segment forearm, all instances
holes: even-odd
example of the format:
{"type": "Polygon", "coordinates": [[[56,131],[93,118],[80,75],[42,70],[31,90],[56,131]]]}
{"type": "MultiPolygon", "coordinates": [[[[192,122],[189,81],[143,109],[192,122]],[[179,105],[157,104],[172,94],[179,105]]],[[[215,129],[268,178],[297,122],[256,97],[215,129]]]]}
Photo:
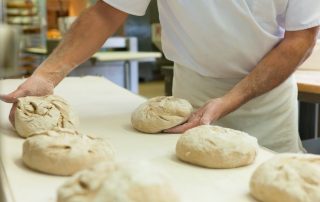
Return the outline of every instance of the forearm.
{"type": "Polygon", "coordinates": [[[229,92],[224,97],[226,104],[225,114],[233,111],[250,100],[271,90],[279,85],[289,77],[295,70],[311,53],[315,43],[318,29],[316,27],[315,30],[311,30],[308,32],[301,34],[297,34],[293,37],[293,33],[289,33],[289,36],[284,38],[282,42],[275,47],[260,61],[252,72],[242,80],[229,92]]]}
{"type": "Polygon", "coordinates": [[[127,14],[121,12],[100,1],[98,1],[95,5],[83,12],[72,26],[59,45],[47,59],[36,70],[33,75],[40,76],[50,81],[55,86],[74,68],[85,61],[100,48],[107,38],[113,34],[119,26],[123,23],[127,16],[127,14]]]}

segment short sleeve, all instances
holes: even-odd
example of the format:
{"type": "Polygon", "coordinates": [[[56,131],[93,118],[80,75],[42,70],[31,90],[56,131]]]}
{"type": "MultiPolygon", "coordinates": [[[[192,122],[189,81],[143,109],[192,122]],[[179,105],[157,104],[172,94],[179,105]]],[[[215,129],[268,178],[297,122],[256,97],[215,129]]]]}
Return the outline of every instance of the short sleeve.
{"type": "Polygon", "coordinates": [[[150,2],[150,0],[102,0],[106,3],[117,9],[132,15],[143,16],[145,13],[148,6],[150,2]]]}
{"type": "Polygon", "coordinates": [[[320,0],[288,0],[288,5],[285,20],[285,29],[289,31],[294,31],[306,29],[320,25],[320,0]]]}

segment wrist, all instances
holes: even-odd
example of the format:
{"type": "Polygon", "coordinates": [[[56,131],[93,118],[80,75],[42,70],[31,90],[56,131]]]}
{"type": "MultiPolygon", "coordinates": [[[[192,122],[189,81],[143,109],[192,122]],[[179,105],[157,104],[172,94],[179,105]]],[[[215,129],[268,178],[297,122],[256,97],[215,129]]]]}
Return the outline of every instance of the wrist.
{"type": "Polygon", "coordinates": [[[231,93],[229,93],[220,98],[222,103],[223,103],[223,108],[222,110],[223,112],[222,116],[224,116],[234,111],[244,104],[245,103],[242,97],[231,93]]]}
{"type": "Polygon", "coordinates": [[[55,64],[50,64],[50,62],[49,61],[45,61],[44,63],[40,65],[32,75],[32,76],[37,77],[48,82],[48,83],[54,87],[58,85],[63,78],[66,77],[72,68],[67,68],[70,66],[66,65],[61,65],[57,63],[55,64]]]}
{"type": "Polygon", "coordinates": [[[44,70],[39,67],[31,76],[31,78],[37,78],[35,79],[40,80],[48,84],[48,86],[52,88],[53,89],[59,82],[60,81],[58,77],[57,73],[52,72],[45,70],[44,70]]]}
{"type": "Polygon", "coordinates": [[[206,107],[206,111],[210,113],[210,121],[213,122],[217,120],[218,120],[223,117],[229,113],[229,109],[228,104],[224,97],[217,97],[219,98],[214,98],[208,101],[204,106],[205,109],[206,107]]]}

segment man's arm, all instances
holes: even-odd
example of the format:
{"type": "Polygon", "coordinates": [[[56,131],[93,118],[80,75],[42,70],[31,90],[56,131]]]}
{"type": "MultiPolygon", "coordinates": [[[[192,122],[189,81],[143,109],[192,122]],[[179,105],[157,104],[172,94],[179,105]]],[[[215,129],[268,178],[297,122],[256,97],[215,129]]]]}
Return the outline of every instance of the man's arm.
{"type": "Polygon", "coordinates": [[[265,56],[256,66],[252,72],[243,79],[227,93],[227,94],[220,98],[210,100],[202,107],[195,112],[186,123],[168,130],[165,132],[179,133],[196,126],[205,124],[209,124],[219,119],[233,111],[252,99],[269,91],[281,84],[284,81],[295,71],[297,67],[309,57],[315,45],[317,39],[317,35],[319,31],[319,26],[305,30],[299,31],[287,31],[285,34],[284,39],[265,56]]]}
{"type": "MultiPolygon", "coordinates": [[[[118,10],[99,0],[97,3],[82,13],[71,27],[70,29],[56,49],[52,53],[36,70],[31,76],[14,91],[7,95],[0,95],[0,99],[6,102],[15,103],[19,97],[30,96],[39,96],[53,93],[53,88],[74,68],[85,61],[101,47],[108,37],[112,35],[125,20],[127,18],[128,14],[118,10]]],[[[13,123],[13,116],[15,108],[13,105],[10,115],[11,122],[13,123]]]]}
{"type": "Polygon", "coordinates": [[[121,24],[125,21],[127,14],[116,9],[101,1],[98,1],[95,5],[83,12],[71,27],[69,32],[65,36],[59,45],[46,61],[35,71],[34,75],[42,75],[51,81],[54,86],[55,86],[74,68],[85,61],[97,51],[106,40],[110,36],[116,31],[121,24]]]}
{"type": "MultiPolygon", "coordinates": [[[[36,70],[30,78],[40,77],[49,82],[52,86],[56,86],[69,72],[77,66],[85,61],[98,50],[108,37],[112,35],[125,20],[128,15],[116,9],[101,1],[98,1],[97,3],[82,13],[72,26],[56,49],[52,53],[36,70]]],[[[27,86],[23,86],[30,91],[21,94],[37,94],[37,92],[29,92],[34,89],[27,86]]],[[[14,97],[20,97],[19,95],[14,97]]]]}

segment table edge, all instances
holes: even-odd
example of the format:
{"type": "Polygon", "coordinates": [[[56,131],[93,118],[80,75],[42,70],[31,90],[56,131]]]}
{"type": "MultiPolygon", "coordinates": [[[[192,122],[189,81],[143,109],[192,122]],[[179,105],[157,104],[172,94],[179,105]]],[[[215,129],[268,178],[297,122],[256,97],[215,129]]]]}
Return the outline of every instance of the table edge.
{"type": "Polygon", "coordinates": [[[9,183],[6,172],[5,172],[3,164],[2,159],[0,159],[0,188],[1,194],[3,194],[2,198],[4,199],[4,202],[13,202],[15,201],[13,195],[12,190],[9,183]]]}

